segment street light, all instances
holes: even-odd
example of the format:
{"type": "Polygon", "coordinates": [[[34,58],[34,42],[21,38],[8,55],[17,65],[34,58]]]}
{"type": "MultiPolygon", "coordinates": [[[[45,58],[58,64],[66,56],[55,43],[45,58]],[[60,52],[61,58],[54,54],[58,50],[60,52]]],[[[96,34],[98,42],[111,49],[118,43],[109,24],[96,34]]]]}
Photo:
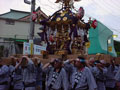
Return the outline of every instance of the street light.
{"type": "Polygon", "coordinates": [[[31,2],[27,0],[25,0],[23,1],[27,4],[31,4],[31,2]]]}
{"type": "Polygon", "coordinates": [[[114,38],[118,37],[118,35],[110,35],[107,39],[107,55],[109,53],[108,48],[108,44],[111,44],[111,40],[112,36],[114,38]]]}
{"type": "Polygon", "coordinates": [[[118,37],[118,35],[114,35],[111,37],[116,38],[118,37]]]}

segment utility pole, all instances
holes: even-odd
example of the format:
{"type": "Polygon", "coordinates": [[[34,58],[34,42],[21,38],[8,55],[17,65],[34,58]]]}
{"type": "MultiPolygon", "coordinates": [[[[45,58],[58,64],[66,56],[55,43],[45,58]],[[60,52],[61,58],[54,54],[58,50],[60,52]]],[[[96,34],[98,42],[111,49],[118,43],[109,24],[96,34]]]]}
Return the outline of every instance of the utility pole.
{"type": "Polygon", "coordinates": [[[34,32],[34,28],[35,24],[33,20],[32,19],[33,12],[35,11],[35,0],[31,0],[31,2],[27,0],[25,0],[23,1],[27,4],[31,4],[31,11],[30,22],[30,26],[29,37],[30,49],[31,47],[30,52],[32,55],[33,53],[33,44],[34,32]]]}
{"type": "Polygon", "coordinates": [[[16,39],[17,35],[15,33],[14,37],[14,41],[15,49],[15,54],[17,54],[16,45],[16,39]]]}
{"type": "Polygon", "coordinates": [[[32,0],[31,3],[31,10],[30,23],[30,29],[29,40],[33,40],[34,34],[34,28],[35,24],[33,20],[32,19],[33,12],[35,11],[35,0],[32,0]]]}

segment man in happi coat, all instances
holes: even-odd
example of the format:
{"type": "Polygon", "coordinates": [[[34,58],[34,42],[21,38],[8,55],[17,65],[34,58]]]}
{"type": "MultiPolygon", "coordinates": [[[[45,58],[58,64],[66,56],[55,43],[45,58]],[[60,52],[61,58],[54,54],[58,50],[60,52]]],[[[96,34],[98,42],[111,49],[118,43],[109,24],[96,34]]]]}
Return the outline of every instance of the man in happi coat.
{"type": "Polygon", "coordinates": [[[16,62],[15,71],[14,69],[13,78],[13,90],[23,90],[24,89],[23,80],[23,76],[21,64],[22,60],[20,59],[19,58],[16,62]]]}
{"type": "Polygon", "coordinates": [[[116,82],[117,90],[120,90],[120,65],[119,68],[114,78],[115,78],[115,79],[117,83],[116,82]]]}
{"type": "Polygon", "coordinates": [[[94,57],[91,57],[87,63],[87,65],[93,74],[93,70],[95,66],[95,63],[94,65],[95,61],[94,57]]]}
{"type": "Polygon", "coordinates": [[[10,56],[10,60],[9,71],[10,78],[9,85],[9,90],[13,90],[13,76],[15,68],[17,58],[13,57],[15,56],[10,56]]]}
{"type": "Polygon", "coordinates": [[[27,90],[35,90],[36,82],[36,77],[35,68],[34,64],[32,60],[26,56],[23,56],[21,64],[23,77],[24,89],[27,90]]]}
{"type": "Polygon", "coordinates": [[[96,80],[97,86],[97,90],[106,90],[105,87],[106,76],[107,72],[107,68],[105,66],[105,61],[103,60],[98,61],[100,60],[98,60],[95,62],[96,66],[94,67],[93,74],[96,80]]]}
{"type": "Polygon", "coordinates": [[[9,68],[6,64],[5,66],[5,62],[4,64],[3,61],[0,60],[0,90],[8,90],[9,89],[8,85],[9,86],[10,77],[9,76],[9,68]]]}
{"type": "Polygon", "coordinates": [[[42,90],[42,80],[43,80],[42,76],[43,72],[42,69],[43,65],[39,58],[38,57],[34,57],[33,60],[35,66],[36,78],[36,90],[42,90]]]}
{"type": "Polygon", "coordinates": [[[68,90],[68,79],[66,73],[66,72],[62,66],[62,59],[58,58],[59,59],[54,59],[51,63],[47,63],[43,68],[47,75],[46,80],[46,90],[68,90]]]}
{"type": "Polygon", "coordinates": [[[92,73],[89,68],[85,66],[85,59],[84,58],[80,56],[81,57],[79,57],[74,60],[69,60],[65,61],[64,66],[65,67],[70,67],[71,66],[70,70],[69,71],[71,72],[70,79],[70,87],[72,87],[68,90],[96,90],[97,87],[96,84],[95,80],[92,74],[92,73]],[[74,65],[71,65],[72,62],[74,62],[74,65]]]}
{"type": "Polygon", "coordinates": [[[110,59],[111,63],[106,66],[107,68],[107,72],[105,86],[106,84],[106,90],[116,90],[116,82],[115,77],[114,79],[116,72],[116,68],[118,67],[115,66],[115,62],[111,57],[111,61],[110,59]]]}

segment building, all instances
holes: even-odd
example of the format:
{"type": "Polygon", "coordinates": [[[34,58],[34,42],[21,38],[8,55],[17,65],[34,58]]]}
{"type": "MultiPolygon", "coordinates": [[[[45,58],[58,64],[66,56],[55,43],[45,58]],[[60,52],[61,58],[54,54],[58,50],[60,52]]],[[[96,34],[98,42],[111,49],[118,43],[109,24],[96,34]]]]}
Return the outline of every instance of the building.
{"type": "MultiPolygon", "coordinates": [[[[9,56],[11,54],[20,54],[22,53],[23,43],[23,42],[28,41],[29,37],[30,25],[30,12],[28,12],[13,10],[11,8],[10,12],[5,13],[0,15],[0,46],[4,48],[2,51],[4,51],[4,55],[7,56],[9,56]]],[[[40,20],[48,18],[48,16],[38,8],[36,11],[38,14],[39,19],[42,19],[40,20]]],[[[33,37],[38,39],[40,38],[37,34],[38,31],[39,33],[40,24],[36,22],[35,25],[35,32],[34,36],[36,37],[33,37]]]]}
{"type": "Polygon", "coordinates": [[[89,46],[88,50],[88,54],[99,54],[97,53],[104,54],[110,54],[111,56],[115,56],[116,58],[117,55],[115,51],[113,37],[113,32],[108,28],[100,22],[98,21],[97,20],[97,25],[96,29],[91,28],[89,31],[90,48],[89,46]]]}

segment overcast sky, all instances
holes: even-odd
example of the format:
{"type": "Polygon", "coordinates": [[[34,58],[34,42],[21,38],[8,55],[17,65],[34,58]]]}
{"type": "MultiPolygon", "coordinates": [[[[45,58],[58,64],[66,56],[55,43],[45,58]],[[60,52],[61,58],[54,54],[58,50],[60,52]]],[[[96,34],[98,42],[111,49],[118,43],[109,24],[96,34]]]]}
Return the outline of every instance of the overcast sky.
{"type": "MultiPolygon", "coordinates": [[[[85,19],[89,17],[95,18],[100,21],[104,24],[114,32],[114,34],[116,34],[119,36],[116,38],[115,39],[120,41],[120,7],[119,3],[120,5],[120,0],[81,0],[80,2],[76,2],[74,5],[77,10],[82,5],[85,10],[85,17],[84,17],[85,19]]],[[[0,0],[0,14],[6,13],[7,12],[11,10],[9,9],[12,9],[24,11],[30,11],[30,5],[25,4],[24,1],[25,0],[0,0]]],[[[39,5],[43,11],[44,12],[48,15],[49,15],[53,14],[56,10],[60,9],[61,5],[59,4],[57,4],[53,3],[57,0],[36,0],[36,9],[39,5]]]]}

